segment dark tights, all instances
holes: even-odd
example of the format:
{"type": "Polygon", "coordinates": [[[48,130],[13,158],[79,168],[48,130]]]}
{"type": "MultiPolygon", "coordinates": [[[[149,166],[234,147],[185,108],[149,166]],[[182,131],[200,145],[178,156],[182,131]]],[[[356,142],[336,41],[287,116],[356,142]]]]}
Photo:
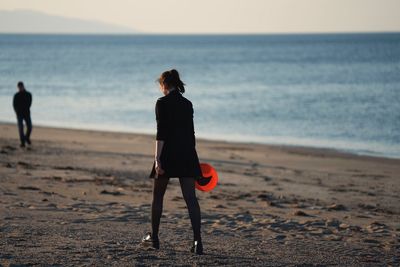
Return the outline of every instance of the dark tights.
{"type": "MultiPolygon", "coordinates": [[[[200,228],[201,222],[201,216],[200,209],[195,192],[195,178],[179,178],[182,193],[186,203],[188,209],[193,231],[194,235],[194,240],[201,240],[200,228]]],[[[165,178],[154,179],[153,195],[152,210],[151,218],[152,228],[152,232],[153,238],[158,239],[159,226],[162,213],[163,205],[163,200],[164,196],[169,180],[165,178]]]]}

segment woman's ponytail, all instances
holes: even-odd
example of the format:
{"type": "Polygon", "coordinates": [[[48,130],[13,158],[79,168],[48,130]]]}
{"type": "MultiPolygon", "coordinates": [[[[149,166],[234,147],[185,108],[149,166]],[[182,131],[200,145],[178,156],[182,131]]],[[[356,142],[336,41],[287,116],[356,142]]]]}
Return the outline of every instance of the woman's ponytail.
{"type": "Polygon", "coordinates": [[[169,87],[176,87],[179,91],[180,93],[184,93],[185,91],[185,85],[181,80],[178,71],[174,69],[171,69],[173,70],[163,72],[158,80],[159,83],[161,84],[161,83],[165,84],[169,87]]]}
{"type": "Polygon", "coordinates": [[[176,69],[172,69],[171,71],[170,69],[170,73],[172,77],[172,81],[173,80],[175,85],[180,92],[182,93],[186,92],[185,91],[184,85],[185,85],[180,79],[180,77],[178,71],[176,69]]]}

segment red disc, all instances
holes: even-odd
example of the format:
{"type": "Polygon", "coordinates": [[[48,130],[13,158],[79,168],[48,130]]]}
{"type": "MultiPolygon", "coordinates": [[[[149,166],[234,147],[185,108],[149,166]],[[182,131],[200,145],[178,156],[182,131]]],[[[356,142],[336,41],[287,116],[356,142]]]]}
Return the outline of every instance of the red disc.
{"type": "Polygon", "coordinates": [[[217,184],[218,180],[218,175],[215,169],[209,164],[205,163],[201,163],[200,165],[203,177],[195,181],[195,186],[198,190],[206,192],[213,190],[217,184]]]}

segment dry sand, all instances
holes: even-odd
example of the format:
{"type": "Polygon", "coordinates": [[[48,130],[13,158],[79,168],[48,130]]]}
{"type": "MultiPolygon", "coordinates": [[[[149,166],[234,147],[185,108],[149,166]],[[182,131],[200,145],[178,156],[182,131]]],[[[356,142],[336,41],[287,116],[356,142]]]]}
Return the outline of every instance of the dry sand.
{"type": "Polygon", "coordinates": [[[35,127],[32,138],[34,144],[28,149],[20,149],[15,125],[0,124],[0,265],[4,265],[121,266],[156,265],[195,266],[291,266],[326,265],[353,266],[400,266],[400,160],[350,155],[331,150],[198,140],[197,149],[201,161],[211,163],[219,171],[220,183],[211,193],[198,192],[202,213],[202,230],[206,255],[194,256],[188,252],[192,234],[185,204],[182,198],[177,179],[171,179],[165,198],[164,214],[160,228],[161,249],[157,251],[142,249],[139,244],[143,234],[150,229],[150,211],[152,180],[147,178],[152,165],[154,136],[133,134],[58,129],[35,127]]]}

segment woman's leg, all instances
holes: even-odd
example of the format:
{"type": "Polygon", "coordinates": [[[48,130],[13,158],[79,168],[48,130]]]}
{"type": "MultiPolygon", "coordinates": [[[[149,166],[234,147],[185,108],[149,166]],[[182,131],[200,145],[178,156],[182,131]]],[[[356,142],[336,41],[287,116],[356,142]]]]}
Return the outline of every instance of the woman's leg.
{"type": "Polygon", "coordinates": [[[159,179],[154,179],[153,190],[153,198],[151,214],[152,233],[152,237],[154,240],[158,240],[158,234],[159,230],[160,220],[162,214],[163,204],[163,199],[169,180],[168,178],[157,178],[159,179]]]}
{"type": "Polygon", "coordinates": [[[200,208],[195,192],[195,179],[193,178],[183,177],[185,178],[179,178],[180,183],[183,196],[185,200],[188,209],[191,222],[194,235],[194,240],[197,241],[201,241],[201,230],[200,232],[201,224],[201,213],[200,208]]]}

